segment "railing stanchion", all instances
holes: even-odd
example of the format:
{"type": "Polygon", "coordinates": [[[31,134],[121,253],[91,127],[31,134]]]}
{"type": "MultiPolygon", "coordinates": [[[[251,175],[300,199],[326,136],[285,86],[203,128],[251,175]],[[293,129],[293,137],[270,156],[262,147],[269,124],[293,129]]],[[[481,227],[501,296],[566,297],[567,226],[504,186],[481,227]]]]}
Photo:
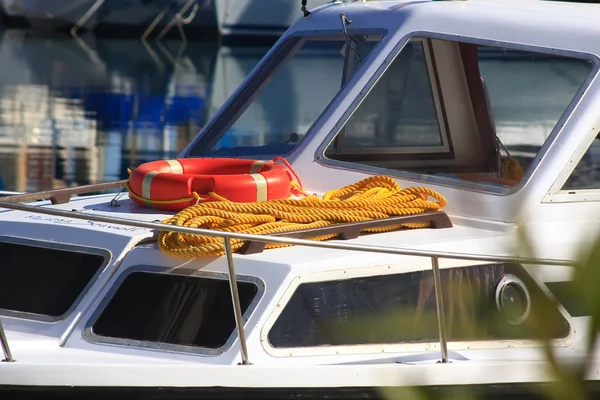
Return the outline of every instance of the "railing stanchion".
{"type": "Polygon", "coordinates": [[[229,273],[229,281],[231,292],[234,311],[240,344],[241,348],[242,362],[241,364],[246,365],[250,364],[248,357],[247,345],[244,330],[244,325],[237,284],[233,259],[233,255],[230,238],[223,238],[229,273]]]}
{"type": "Polygon", "coordinates": [[[16,360],[14,360],[11,352],[9,346],[1,320],[0,321],[0,343],[5,357],[3,361],[8,362],[13,362],[16,360]]]}
{"type": "Polygon", "coordinates": [[[439,265],[439,260],[438,256],[432,256],[431,261],[433,273],[437,315],[439,332],[440,338],[441,362],[446,363],[448,362],[447,339],[444,310],[442,287],[439,265]]]}

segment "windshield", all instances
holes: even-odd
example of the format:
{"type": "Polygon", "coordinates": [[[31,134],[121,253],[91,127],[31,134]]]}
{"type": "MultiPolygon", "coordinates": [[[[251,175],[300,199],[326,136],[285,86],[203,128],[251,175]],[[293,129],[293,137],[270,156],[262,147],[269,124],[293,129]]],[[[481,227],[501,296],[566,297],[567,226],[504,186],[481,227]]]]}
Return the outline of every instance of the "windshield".
{"type": "Polygon", "coordinates": [[[300,143],[304,136],[351,76],[365,60],[375,45],[380,39],[382,35],[349,35],[347,40],[344,35],[322,37],[293,37],[282,44],[255,76],[236,97],[228,108],[209,127],[189,152],[187,156],[239,157],[248,156],[269,158],[288,154],[300,143]]]}

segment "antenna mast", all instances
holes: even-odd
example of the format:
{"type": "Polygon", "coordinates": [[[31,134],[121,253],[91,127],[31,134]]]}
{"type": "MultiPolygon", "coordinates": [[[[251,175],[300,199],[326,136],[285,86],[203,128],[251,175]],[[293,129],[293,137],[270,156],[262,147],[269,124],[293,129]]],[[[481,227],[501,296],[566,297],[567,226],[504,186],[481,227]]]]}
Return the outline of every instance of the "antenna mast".
{"type": "Polygon", "coordinates": [[[301,5],[301,11],[303,12],[304,16],[304,17],[308,17],[311,14],[309,10],[308,12],[306,5],[307,7],[307,0],[302,0],[301,5]]]}

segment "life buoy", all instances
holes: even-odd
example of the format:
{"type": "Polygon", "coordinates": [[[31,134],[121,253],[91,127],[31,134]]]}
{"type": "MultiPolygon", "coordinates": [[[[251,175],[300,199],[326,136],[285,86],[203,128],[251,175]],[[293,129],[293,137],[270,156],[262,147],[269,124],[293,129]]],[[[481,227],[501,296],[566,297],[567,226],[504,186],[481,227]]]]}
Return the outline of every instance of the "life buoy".
{"type": "Polygon", "coordinates": [[[179,211],[197,203],[199,195],[204,202],[217,200],[208,193],[214,193],[231,201],[240,202],[256,202],[277,199],[286,199],[292,194],[294,177],[287,166],[270,161],[229,158],[183,158],[185,159],[163,160],[145,163],[137,167],[131,172],[128,182],[128,187],[131,199],[141,205],[164,210],[179,211]]]}

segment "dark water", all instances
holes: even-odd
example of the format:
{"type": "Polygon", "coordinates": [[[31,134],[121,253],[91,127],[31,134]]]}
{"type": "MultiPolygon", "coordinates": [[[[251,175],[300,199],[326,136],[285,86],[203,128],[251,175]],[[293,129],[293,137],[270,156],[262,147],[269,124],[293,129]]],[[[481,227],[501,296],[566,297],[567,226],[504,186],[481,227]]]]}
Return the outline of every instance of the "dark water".
{"type": "MultiPolygon", "coordinates": [[[[219,106],[211,101],[215,69],[219,48],[216,42],[198,42],[164,41],[147,49],[139,40],[100,40],[85,36],[80,43],[68,36],[40,37],[27,35],[24,30],[0,31],[0,189],[20,191],[34,191],[127,178],[127,168],[145,161],[175,157],[198,131],[219,106]]],[[[226,85],[221,78],[218,98],[227,97],[245,77],[244,73],[228,74],[226,85]]],[[[250,69],[268,49],[259,48],[252,51],[247,63],[250,69]]]]}
{"type": "MultiPolygon", "coordinates": [[[[84,37],[79,42],[68,36],[36,37],[19,30],[0,30],[0,190],[34,191],[127,178],[127,168],[146,161],[175,157],[237,87],[269,48],[265,47],[222,48],[215,42],[197,42],[165,41],[147,48],[137,39],[113,40],[84,37]]],[[[492,99],[498,131],[509,146],[527,142],[539,147],[564,109],[581,78],[581,70],[550,61],[532,66],[515,81],[514,66],[491,60],[482,65],[492,99]]],[[[302,102],[295,99],[294,89],[326,67],[328,60],[315,60],[314,68],[301,70],[286,97],[287,111],[303,114],[302,102]]],[[[267,124],[273,116],[264,108],[255,118],[267,124]]]]}

